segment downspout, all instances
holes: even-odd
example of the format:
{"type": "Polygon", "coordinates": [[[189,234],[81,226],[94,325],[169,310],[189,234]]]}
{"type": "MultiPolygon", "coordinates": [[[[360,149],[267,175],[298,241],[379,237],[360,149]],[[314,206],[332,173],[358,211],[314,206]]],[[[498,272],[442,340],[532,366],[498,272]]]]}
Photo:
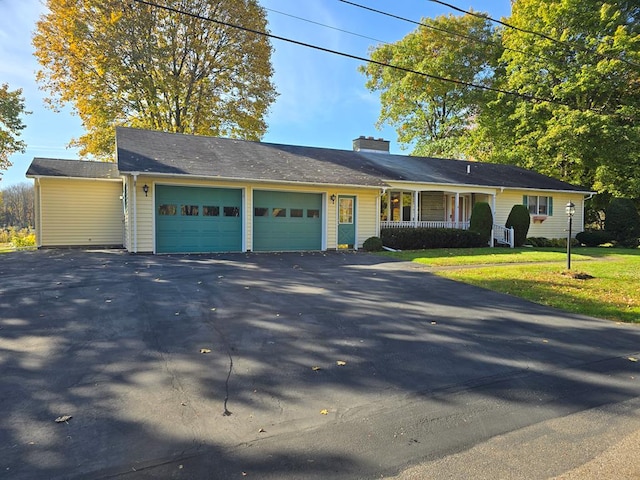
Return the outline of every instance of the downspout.
{"type": "Polygon", "coordinates": [[[138,249],[137,240],[137,178],[138,174],[133,172],[133,233],[133,253],[137,253],[138,249]]]}
{"type": "Polygon", "coordinates": [[[34,219],[36,230],[36,244],[37,248],[42,247],[42,210],[41,189],[40,178],[36,176],[35,181],[35,196],[34,201],[37,214],[34,219]]]}

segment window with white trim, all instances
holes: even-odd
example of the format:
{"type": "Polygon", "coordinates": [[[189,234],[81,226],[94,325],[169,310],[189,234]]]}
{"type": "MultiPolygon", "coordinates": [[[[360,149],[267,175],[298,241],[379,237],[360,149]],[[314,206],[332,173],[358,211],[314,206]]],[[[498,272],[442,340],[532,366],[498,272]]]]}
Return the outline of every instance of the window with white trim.
{"type": "Polygon", "coordinates": [[[524,197],[524,203],[528,208],[530,215],[543,216],[549,216],[553,215],[553,198],[549,196],[533,196],[529,195],[524,197]]]}

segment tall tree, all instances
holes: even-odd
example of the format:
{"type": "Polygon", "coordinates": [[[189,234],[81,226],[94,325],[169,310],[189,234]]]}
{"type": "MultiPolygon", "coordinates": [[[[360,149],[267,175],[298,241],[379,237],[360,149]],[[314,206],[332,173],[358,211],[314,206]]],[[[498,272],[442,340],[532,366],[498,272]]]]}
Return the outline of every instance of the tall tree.
{"type": "Polygon", "coordinates": [[[370,63],[360,69],[367,77],[366,87],[373,91],[380,91],[381,110],[377,126],[387,123],[396,127],[400,144],[405,148],[413,145],[413,154],[455,156],[463,155],[460,140],[472,126],[480,105],[486,101],[487,92],[477,88],[433,78],[433,76],[457,80],[468,84],[491,85],[497,60],[502,51],[488,20],[471,15],[451,16],[423,19],[418,28],[396,43],[381,45],[370,51],[370,58],[374,61],[428,74],[430,77],[383,66],[377,63],[370,63]]]}
{"type": "Polygon", "coordinates": [[[82,120],[86,133],[71,143],[80,148],[81,155],[89,154],[104,159],[112,158],[114,149],[114,126],[123,125],[174,132],[258,139],[266,132],[265,114],[277,95],[272,81],[271,45],[265,36],[206,20],[211,19],[259,31],[266,31],[266,13],[256,0],[167,0],[161,3],[174,11],[130,0],[47,0],[48,12],[41,17],[33,37],[36,56],[42,66],[37,76],[42,87],[50,93],[49,103],[54,108],[70,103],[82,120]]]}
{"type": "Polygon", "coordinates": [[[13,153],[20,152],[24,152],[26,146],[24,142],[18,138],[25,126],[21,119],[21,115],[26,114],[24,101],[21,88],[10,92],[8,84],[2,84],[0,87],[0,175],[1,171],[11,166],[9,158],[13,153]]]}
{"type": "Polygon", "coordinates": [[[494,161],[521,165],[555,177],[595,189],[605,195],[640,197],[640,3],[624,0],[609,0],[605,2],[593,0],[518,0],[512,3],[512,15],[507,22],[521,29],[504,28],[503,33],[505,75],[501,80],[503,89],[546,99],[550,101],[529,101],[509,95],[501,95],[484,109],[478,119],[478,128],[474,130],[472,151],[478,156],[494,161]],[[523,31],[543,33],[548,38],[523,31]]]}
{"type": "Polygon", "coordinates": [[[26,182],[10,186],[0,191],[0,226],[11,226],[19,228],[34,227],[34,189],[32,184],[26,182]]]}

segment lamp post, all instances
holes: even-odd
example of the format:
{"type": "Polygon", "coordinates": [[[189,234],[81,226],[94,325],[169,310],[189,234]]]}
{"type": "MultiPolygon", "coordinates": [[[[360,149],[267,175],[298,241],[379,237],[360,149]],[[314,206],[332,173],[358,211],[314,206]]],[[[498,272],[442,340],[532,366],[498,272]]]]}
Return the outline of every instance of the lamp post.
{"type": "Polygon", "coordinates": [[[568,219],[568,226],[567,249],[567,270],[571,270],[571,250],[572,228],[572,219],[575,212],[575,204],[570,202],[566,205],[565,209],[568,219]]]}

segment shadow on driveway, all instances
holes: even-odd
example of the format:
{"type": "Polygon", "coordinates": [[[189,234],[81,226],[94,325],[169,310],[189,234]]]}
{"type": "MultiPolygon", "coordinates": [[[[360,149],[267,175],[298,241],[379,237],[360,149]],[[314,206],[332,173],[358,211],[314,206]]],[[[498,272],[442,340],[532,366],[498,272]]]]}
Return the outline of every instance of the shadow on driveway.
{"type": "Polygon", "coordinates": [[[371,478],[396,472],[408,464],[460,451],[488,438],[547,419],[639,396],[638,365],[627,358],[637,354],[640,337],[638,327],[567,314],[521,300],[436,277],[417,266],[361,253],[247,254],[204,256],[135,256],[119,251],[42,250],[0,256],[0,403],[3,421],[0,427],[0,472],[14,479],[63,478],[242,478],[243,473],[254,478],[371,478]],[[55,423],[60,415],[71,415],[69,422],[55,423]]]}

